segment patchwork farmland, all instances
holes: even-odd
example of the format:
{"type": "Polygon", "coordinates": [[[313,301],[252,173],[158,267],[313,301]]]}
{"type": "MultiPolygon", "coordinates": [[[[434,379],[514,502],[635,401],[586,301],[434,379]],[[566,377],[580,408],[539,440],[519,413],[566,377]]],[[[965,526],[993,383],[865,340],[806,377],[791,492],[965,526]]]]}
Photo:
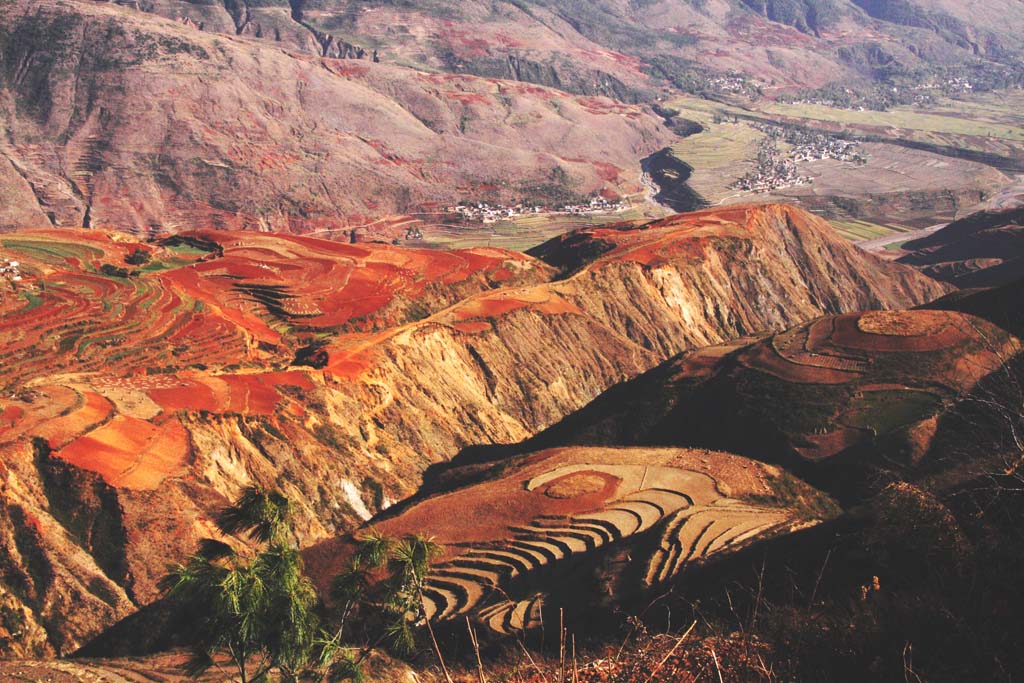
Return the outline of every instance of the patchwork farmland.
{"type": "Polygon", "coordinates": [[[42,438],[57,458],[100,475],[117,487],[153,489],[165,478],[183,470],[190,457],[189,438],[179,419],[200,413],[272,417],[287,404],[293,413],[303,411],[288,395],[313,389],[308,372],[287,369],[301,348],[315,350],[321,337],[346,331],[367,332],[415,320],[479,290],[548,278],[549,270],[526,256],[486,249],[447,252],[406,250],[379,245],[353,246],[311,239],[218,232],[187,234],[151,244],[89,231],[23,232],[0,237],[0,253],[20,263],[24,278],[0,292],[0,361],[4,366],[5,397],[0,402],[0,444],[32,436],[42,438]]]}

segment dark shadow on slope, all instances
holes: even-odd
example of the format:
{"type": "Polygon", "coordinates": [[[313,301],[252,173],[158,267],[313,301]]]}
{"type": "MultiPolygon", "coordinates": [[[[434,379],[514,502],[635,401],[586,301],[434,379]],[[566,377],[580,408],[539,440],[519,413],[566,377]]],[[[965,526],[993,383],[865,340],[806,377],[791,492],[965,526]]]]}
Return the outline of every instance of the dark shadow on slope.
{"type": "Polygon", "coordinates": [[[696,211],[709,205],[707,201],[687,184],[694,170],[692,166],[680,160],[673,155],[670,148],[666,148],[642,160],[641,165],[642,169],[658,187],[659,191],[653,199],[679,213],[696,211]]]}

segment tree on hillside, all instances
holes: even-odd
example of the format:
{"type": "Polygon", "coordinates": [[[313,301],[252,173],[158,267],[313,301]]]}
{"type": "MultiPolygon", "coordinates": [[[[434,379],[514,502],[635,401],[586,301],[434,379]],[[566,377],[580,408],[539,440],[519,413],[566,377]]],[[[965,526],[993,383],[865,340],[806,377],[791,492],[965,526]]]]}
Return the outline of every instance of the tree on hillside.
{"type": "Polygon", "coordinates": [[[362,635],[365,645],[355,659],[357,665],[377,646],[384,644],[397,656],[407,656],[416,650],[416,627],[430,625],[424,608],[423,589],[433,561],[443,550],[432,538],[419,535],[408,535],[397,541],[374,531],[357,540],[358,546],[347,569],[335,578],[332,585],[332,598],[337,606],[338,622],[337,638],[341,640],[348,624],[357,619],[363,630],[362,635]]]}
{"type": "Polygon", "coordinates": [[[298,680],[303,671],[325,655],[325,640],[315,611],[318,601],[314,586],[303,574],[302,560],[293,540],[290,524],[291,505],[287,498],[278,492],[252,487],[245,490],[235,504],[224,509],[215,520],[224,534],[245,534],[265,547],[252,558],[245,557],[224,543],[210,539],[202,540],[200,549],[185,562],[172,568],[161,584],[171,598],[190,606],[203,617],[196,625],[194,655],[190,663],[192,673],[197,674],[217,664],[215,657],[227,655],[242,683],[265,680],[273,669],[277,668],[285,679],[298,680]]]}
{"type": "Polygon", "coordinates": [[[325,630],[317,613],[319,602],[313,583],[303,574],[303,564],[291,527],[292,505],[282,493],[251,486],[215,517],[218,528],[226,535],[244,535],[262,547],[253,557],[241,554],[223,542],[207,538],[185,563],[173,567],[161,584],[169,598],[189,607],[192,613],[201,615],[195,631],[193,656],[189,663],[190,673],[198,675],[227,658],[242,683],[270,680],[272,674],[285,681],[362,680],[361,664],[376,647],[386,644],[393,653],[405,657],[416,649],[416,627],[427,623],[423,605],[423,588],[431,562],[441,550],[434,540],[412,534],[396,541],[374,532],[361,537],[348,569],[334,580],[332,591],[339,608],[332,633],[325,630]],[[344,644],[354,617],[359,617],[361,646],[348,647],[344,644]]]}

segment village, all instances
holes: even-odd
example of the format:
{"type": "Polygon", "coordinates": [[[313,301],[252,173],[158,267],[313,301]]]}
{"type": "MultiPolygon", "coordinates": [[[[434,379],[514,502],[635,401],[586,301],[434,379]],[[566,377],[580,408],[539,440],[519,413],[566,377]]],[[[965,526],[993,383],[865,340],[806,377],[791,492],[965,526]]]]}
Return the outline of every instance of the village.
{"type": "Polygon", "coordinates": [[[13,260],[2,260],[0,263],[0,278],[7,282],[10,288],[16,290],[19,283],[23,281],[24,277],[20,269],[20,262],[13,260]]]}
{"type": "Polygon", "coordinates": [[[533,214],[564,215],[587,215],[622,212],[629,208],[628,204],[620,200],[610,200],[600,196],[594,196],[589,201],[573,204],[566,204],[556,208],[547,207],[540,205],[528,205],[520,203],[512,206],[482,202],[463,202],[456,206],[449,206],[446,211],[451,214],[457,214],[468,221],[477,221],[487,224],[505,220],[512,220],[521,216],[533,214]]]}
{"type": "Polygon", "coordinates": [[[755,124],[755,128],[766,135],[759,144],[756,168],[739,179],[731,186],[735,189],[763,193],[784,188],[811,184],[814,180],[809,176],[800,175],[798,163],[830,159],[862,165],[867,163],[867,157],[859,151],[860,143],[816,132],[795,128],[786,128],[764,124],[755,124]],[[784,153],[779,148],[780,141],[791,147],[784,153]]]}
{"type": "MultiPolygon", "coordinates": [[[[923,82],[915,84],[893,84],[881,86],[869,92],[856,91],[850,88],[833,88],[825,92],[784,100],[795,105],[820,106],[857,111],[887,111],[895,106],[904,105],[925,106],[935,104],[939,98],[946,97],[957,98],[969,95],[980,89],[986,90],[984,78],[980,85],[967,76],[934,76],[923,82]]],[[[1010,73],[996,76],[996,84],[1004,86],[1020,80],[1020,76],[1010,73]]]]}

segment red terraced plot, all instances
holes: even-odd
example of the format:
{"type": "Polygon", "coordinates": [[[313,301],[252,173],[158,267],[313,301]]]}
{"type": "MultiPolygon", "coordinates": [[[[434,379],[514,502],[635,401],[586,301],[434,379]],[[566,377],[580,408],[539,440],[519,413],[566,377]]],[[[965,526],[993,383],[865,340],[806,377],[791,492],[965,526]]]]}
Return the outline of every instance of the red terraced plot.
{"type": "Polygon", "coordinates": [[[42,423],[36,429],[37,435],[46,438],[52,448],[58,448],[87,430],[101,424],[110,419],[113,414],[113,406],[107,399],[95,392],[83,392],[81,396],[81,400],[79,406],[68,414],[42,423]]]}
{"type": "Polygon", "coordinates": [[[55,453],[57,457],[77,467],[99,474],[105,481],[113,486],[130,489],[155,489],[165,478],[180,473],[187,466],[190,451],[189,436],[182,424],[175,419],[158,426],[146,421],[119,415],[106,424],[76,439],[67,446],[55,453]]]}

